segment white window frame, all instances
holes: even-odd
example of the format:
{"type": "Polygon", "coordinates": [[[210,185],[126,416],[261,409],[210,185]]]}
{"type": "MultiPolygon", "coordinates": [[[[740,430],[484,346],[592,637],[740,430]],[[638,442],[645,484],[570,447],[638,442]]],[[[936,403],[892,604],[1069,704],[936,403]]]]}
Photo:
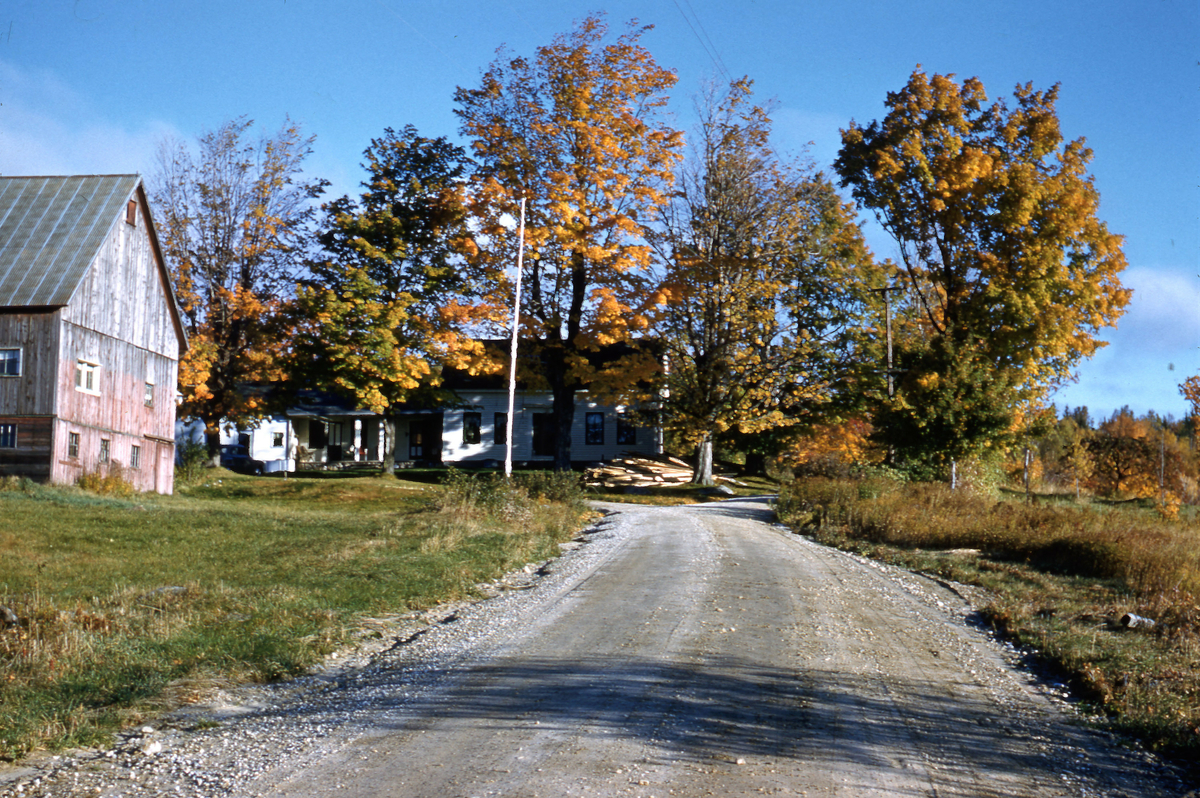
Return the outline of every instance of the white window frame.
{"type": "Polygon", "coordinates": [[[100,396],[100,376],[101,364],[81,358],[76,361],[75,372],[75,390],[86,394],[100,396]]]}
{"type": "Polygon", "coordinates": [[[144,407],[153,407],[155,403],[154,395],[155,389],[155,384],[150,381],[146,381],[144,391],[144,407]]]}
{"type": "Polygon", "coordinates": [[[141,446],[136,444],[131,446],[130,455],[130,467],[133,469],[140,469],[141,461],[141,446]]]}
{"type": "MultiPolygon", "coordinates": [[[[0,371],[0,378],[7,377],[18,377],[22,376],[24,362],[22,347],[0,347],[0,353],[9,352],[17,352],[16,358],[15,358],[17,365],[15,374],[10,374],[0,371]]],[[[10,360],[5,357],[0,363],[6,363],[10,360]]]]}

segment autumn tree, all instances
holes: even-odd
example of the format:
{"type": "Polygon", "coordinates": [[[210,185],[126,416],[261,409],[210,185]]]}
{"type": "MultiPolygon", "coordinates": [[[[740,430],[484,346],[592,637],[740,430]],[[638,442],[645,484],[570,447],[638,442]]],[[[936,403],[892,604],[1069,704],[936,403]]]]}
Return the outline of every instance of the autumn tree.
{"type": "Polygon", "coordinates": [[[251,120],[239,117],[199,136],[197,151],[176,140],[161,143],[152,194],[161,245],[170,268],[191,344],[180,365],[181,415],[199,418],[205,423],[210,457],[219,455],[219,422],[247,423],[268,412],[260,394],[244,390],[247,383],[268,382],[280,377],[279,358],[286,337],[279,328],[281,301],[290,295],[306,255],[307,225],[312,213],[311,201],[322,192],[325,182],[299,180],[304,159],[310,154],[313,138],[303,136],[298,125],[288,120],[275,134],[250,139],[251,120]]]}
{"type": "Polygon", "coordinates": [[[1193,433],[1193,446],[1195,449],[1196,439],[1195,433],[1197,420],[1200,420],[1200,375],[1195,375],[1186,379],[1179,387],[1180,392],[1188,402],[1191,410],[1191,422],[1193,433]]]}
{"type": "Polygon", "coordinates": [[[569,469],[575,391],[614,396],[657,370],[654,355],[637,346],[625,346],[620,356],[602,363],[591,354],[629,343],[649,328],[649,311],[658,300],[649,271],[651,252],[644,240],[644,225],[665,202],[681,140],[660,115],[669,89],[676,81],[674,73],[657,65],[640,40],[648,28],[629,27],[625,33],[611,40],[603,16],[590,16],[537,51],[532,60],[501,51],[476,88],[460,88],[456,93],[457,113],[479,169],[472,191],[472,212],[481,228],[466,252],[471,262],[489,272],[492,289],[484,302],[498,311],[512,306],[513,284],[504,270],[516,262],[516,233],[504,221],[517,216],[520,197],[527,200],[521,336],[534,349],[529,360],[541,362],[540,377],[553,395],[556,470],[569,469]]]}
{"type": "Polygon", "coordinates": [[[1193,493],[1195,471],[1193,459],[1176,434],[1176,425],[1169,419],[1163,419],[1151,413],[1138,419],[1126,406],[1100,425],[1096,434],[1086,442],[1093,464],[1091,479],[1092,488],[1102,495],[1127,495],[1148,498],[1158,497],[1181,498],[1193,493]]]}
{"type": "Polygon", "coordinates": [[[712,485],[713,439],[731,429],[751,434],[813,418],[832,401],[837,384],[852,368],[851,332],[859,327],[862,290],[875,272],[851,210],[840,200],[831,184],[807,165],[781,160],[770,145],[771,122],[765,109],[752,103],[750,80],[734,81],[721,97],[711,93],[702,102],[694,152],[681,175],[673,202],[663,210],[661,231],[654,239],[665,266],[664,293],[668,298],[658,328],[670,365],[661,417],[663,425],[697,447],[696,484],[712,485]]]}
{"type": "Polygon", "coordinates": [[[906,445],[924,430],[937,433],[944,445],[957,438],[959,452],[983,449],[1004,438],[1006,412],[1036,403],[1071,374],[1078,362],[1104,345],[1095,334],[1116,323],[1131,295],[1118,280],[1125,263],[1120,240],[1097,217],[1099,197],[1087,168],[1093,154],[1080,139],[1064,143],[1055,109],[1059,86],[1040,92],[1028,84],[1016,87],[1011,106],[1003,99],[989,103],[980,80],[971,77],[958,84],[952,75],[927,75],[918,68],[901,91],[887,94],[887,116],[864,127],[853,123],[842,134],[842,147],[835,164],[842,181],[897,242],[903,274],[925,329],[908,361],[888,422],[877,425],[885,436],[900,434],[897,445],[906,445]],[[930,412],[929,399],[935,399],[945,412],[930,412]]]}
{"type": "Polygon", "coordinates": [[[1043,478],[1052,485],[1072,487],[1078,499],[1081,487],[1089,482],[1093,471],[1093,462],[1086,443],[1092,436],[1086,407],[1078,407],[1073,410],[1065,409],[1062,415],[1039,441],[1039,456],[1042,462],[1043,478]]]}
{"type": "Polygon", "coordinates": [[[296,333],[290,359],[294,386],[314,385],[330,389],[383,416],[388,441],[383,469],[390,474],[395,464],[396,414],[405,402],[419,398],[425,406],[435,406],[447,399],[437,391],[442,364],[476,346],[460,336],[446,307],[470,293],[470,282],[455,247],[467,231],[461,193],[470,166],[463,149],[442,138],[428,139],[410,125],[398,133],[390,128],[363,153],[368,177],[357,201],[345,196],[322,206],[321,257],[310,264],[310,275],[302,281],[295,305],[296,333]]]}

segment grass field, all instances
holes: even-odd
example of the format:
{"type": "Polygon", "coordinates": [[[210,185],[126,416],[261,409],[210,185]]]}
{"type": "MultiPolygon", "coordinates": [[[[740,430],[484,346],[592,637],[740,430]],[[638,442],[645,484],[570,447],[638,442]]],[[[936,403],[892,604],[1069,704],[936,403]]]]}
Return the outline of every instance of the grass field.
{"type": "Polygon", "coordinates": [[[92,744],[146,713],[199,696],[207,685],[279,678],[301,672],[350,637],[359,619],[472,595],[476,585],[522,564],[552,556],[581,527],[584,508],[578,497],[550,495],[554,480],[524,479],[531,490],[498,490],[495,482],[452,476],[450,487],[386,478],[254,478],[215,470],[202,482],[167,497],[144,495],[123,499],[11,481],[0,492],[0,604],[16,613],[20,625],[0,629],[0,758],[16,758],[33,749],[92,744]]]}
{"type": "Polygon", "coordinates": [[[810,479],[783,488],[776,508],[784,523],[823,542],[944,578],[987,588],[993,598],[983,614],[997,629],[1061,671],[1109,727],[1132,735],[1195,770],[1200,762],[1200,531],[1193,519],[1165,521],[1149,506],[1077,505],[1059,500],[1028,505],[1015,496],[1001,500],[935,485],[906,485],[881,479],[863,481],[810,479]],[[1118,622],[1128,612],[1156,621],[1152,629],[1127,629],[1118,622]]]}

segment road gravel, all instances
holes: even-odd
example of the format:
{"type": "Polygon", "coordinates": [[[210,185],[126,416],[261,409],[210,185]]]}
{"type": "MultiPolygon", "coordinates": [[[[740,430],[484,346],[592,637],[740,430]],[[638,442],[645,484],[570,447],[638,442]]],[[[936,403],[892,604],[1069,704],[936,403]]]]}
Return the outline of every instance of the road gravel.
{"type": "Polygon", "coordinates": [[[123,736],[117,748],[44,759],[0,776],[0,796],[386,796],[394,798],[621,796],[924,796],[953,797],[1180,796],[1187,789],[1151,756],[1081,724],[1060,689],[1022,666],[1020,655],[980,628],[966,590],[820,546],[775,525],[766,500],[740,500],[688,507],[601,506],[608,515],[554,561],[532,565],[487,588],[491,599],[377,622],[378,634],[306,678],[279,686],[234,690],[123,736]]]}

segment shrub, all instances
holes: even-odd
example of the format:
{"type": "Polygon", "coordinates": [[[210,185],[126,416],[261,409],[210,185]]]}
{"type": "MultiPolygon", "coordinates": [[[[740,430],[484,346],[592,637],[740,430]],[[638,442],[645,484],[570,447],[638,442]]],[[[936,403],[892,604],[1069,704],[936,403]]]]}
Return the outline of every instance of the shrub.
{"type": "Polygon", "coordinates": [[[177,482],[186,485],[198,483],[204,476],[210,462],[206,446],[196,442],[190,442],[185,444],[180,448],[175,466],[175,478],[177,482]]]}
{"type": "Polygon", "coordinates": [[[531,471],[514,473],[514,483],[532,499],[563,503],[569,506],[582,509],[585,498],[582,480],[579,475],[572,472],[531,471]]]}
{"type": "Polygon", "coordinates": [[[506,521],[520,520],[530,517],[529,497],[520,486],[498,474],[477,475],[450,468],[443,481],[443,491],[438,500],[439,509],[445,512],[458,513],[470,517],[491,515],[506,521]]]}
{"type": "Polygon", "coordinates": [[[133,495],[138,491],[128,478],[126,469],[118,462],[114,461],[106,464],[100,464],[93,470],[86,471],[80,475],[76,481],[76,485],[84,490],[101,495],[121,497],[128,497],[133,495]]]}

